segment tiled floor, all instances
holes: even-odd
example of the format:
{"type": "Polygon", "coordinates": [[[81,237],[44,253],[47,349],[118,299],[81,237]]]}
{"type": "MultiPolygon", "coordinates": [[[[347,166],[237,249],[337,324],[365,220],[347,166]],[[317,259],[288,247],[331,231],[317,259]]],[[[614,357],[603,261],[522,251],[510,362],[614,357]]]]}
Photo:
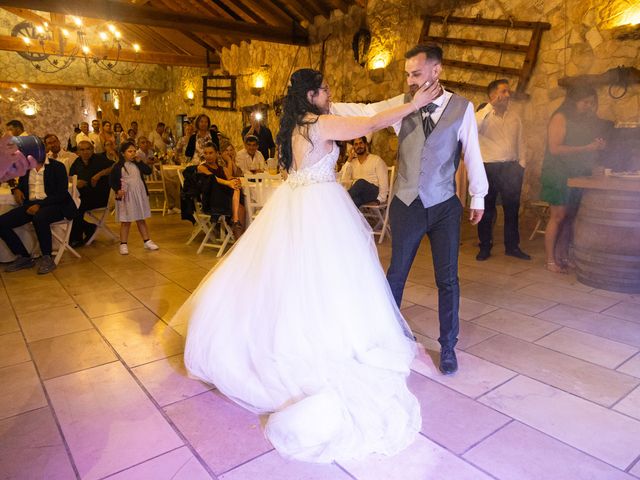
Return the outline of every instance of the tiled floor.
{"type": "MultiPolygon", "coordinates": [[[[213,387],[187,378],[182,359],[186,325],[169,325],[172,315],[216,261],[212,250],[196,255],[197,244],[184,245],[191,226],[174,216],[154,216],[150,223],[153,238],[162,248],[156,252],[144,251],[136,231],[132,233],[129,257],[120,256],[115,245],[102,240],[81,249],[82,260],[67,255],[53,275],[37,276],[34,270],[2,275],[0,295],[0,479],[171,479],[386,480],[491,479],[514,480],[640,479],[640,297],[592,289],[577,282],[574,276],[552,274],[542,269],[542,237],[521,246],[535,257],[530,263],[503,256],[498,245],[488,262],[476,262],[473,229],[464,227],[460,262],[461,300],[460,372],[447,378],[437,371],[438,344],[437,295],[428,245],[422,245],[406,289],[403,311],[425,349],[415,359],[409,385],[422,404],[423,425],[420,436],[408,449],[392,458],[375,456],[365,461],[316,466],[282,459],[261,433],[261,419],[225,399],[213,387]]],[[[380,246],[381,262],[388,263],[390,244],[380,246]]]]}

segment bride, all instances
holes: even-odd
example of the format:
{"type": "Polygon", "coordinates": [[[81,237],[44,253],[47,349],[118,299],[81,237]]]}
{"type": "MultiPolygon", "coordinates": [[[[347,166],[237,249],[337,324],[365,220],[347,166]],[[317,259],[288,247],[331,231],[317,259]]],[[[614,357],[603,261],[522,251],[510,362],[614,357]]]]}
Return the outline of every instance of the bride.
{"type": "Polygon", "coordinates": [[[215,385],[222,393],[252,412],[269,415],[264,432],[276,449],[285,457],[312,462],[358,459],[375,452],[391,455],[410,445],[421,426],[420,406],[405,384],[416,349],[414,338],[396,306],[379,261],[370,229],[344,189],[335,180],[334,169],[339,150],[334,141],[357,138],[393,124],[435,98],[438,86],[419,90],[411,102],[386,110],[371,118],[329,116],[330,93],[321,73],[308,68],[294,72],[284,103],[278,139],[281,165],[289,172],[287,181],[277,189],[236,246],[205,278],[177,314],[177,322],[189,321],[184,363],[191,375],[215,385]]]}

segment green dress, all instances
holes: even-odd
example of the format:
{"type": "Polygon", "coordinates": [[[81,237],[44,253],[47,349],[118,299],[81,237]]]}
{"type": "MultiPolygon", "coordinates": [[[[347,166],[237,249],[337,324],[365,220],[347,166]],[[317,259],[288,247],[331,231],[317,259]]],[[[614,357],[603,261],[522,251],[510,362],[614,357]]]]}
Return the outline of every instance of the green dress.
{"type": "MultiPolygon", "coordinates": [[[[568,205],[571,191],[567,184],[567,179],[571,177],[590,176],[599,155],[599,151],[578,153],[567,155],[552,155],[549,151],[547,146],[544,158],[541,177],[541,199],[552,205],[568,205]]],[[[581,146],[590,144],[597,138],[606,138],[611,122],[596,117],[578,118],[571,118],[565,114],[566,124],[566,132],[563,144],[570,146],[581,146]]]]}

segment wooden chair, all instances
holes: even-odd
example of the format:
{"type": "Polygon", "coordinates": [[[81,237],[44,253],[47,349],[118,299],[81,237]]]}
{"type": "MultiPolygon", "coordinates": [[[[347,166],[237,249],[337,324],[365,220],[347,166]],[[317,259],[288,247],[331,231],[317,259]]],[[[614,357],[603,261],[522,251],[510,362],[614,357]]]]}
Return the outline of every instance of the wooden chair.
{"type": "Polygon", "coordinates": [[[383,202],[379,204],[375,203],[368,203],[361,206],[360,210],[366,219],[372,219],[376,222],[373,227],[373,236],[379,236],[378,244],[381,244],[387,234],[391,237],[391,232],[389,222],[389,205],[392,195],[393,184],[395,177],[395,166],[388,167],[389,189],[389,193],[387,199],[383,202]]]}

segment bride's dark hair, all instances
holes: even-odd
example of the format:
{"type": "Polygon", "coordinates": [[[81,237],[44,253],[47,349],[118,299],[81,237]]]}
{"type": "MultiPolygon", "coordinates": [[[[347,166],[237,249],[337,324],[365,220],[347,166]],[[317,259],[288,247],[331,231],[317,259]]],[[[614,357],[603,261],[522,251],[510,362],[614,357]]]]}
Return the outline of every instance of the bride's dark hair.
{"type": "MultiPolygon", "coordinates": [[[[323,81],[323,77],[322,73],[316,70],[306,68],[297,70],[292,74],[289,88],[283,102],[283,108],[280,121],[280,128],[276,138],[279,154],[279,163],[284,169],[288,171],[293,163],[292,146],[292,138],[293,130],[298,126],[308,125],[317,122],[317,117],[312,120],[304,120],[306,113],[312,113],[319,116],[322,113],[319,108],[310,103],[307,98],[307,92],[312,91],[317,92],[320,88],[323,81]]],[[[304,129],[303,133],[304,137],[312,143],[308,135],[308,129],[304,129]]]]}

